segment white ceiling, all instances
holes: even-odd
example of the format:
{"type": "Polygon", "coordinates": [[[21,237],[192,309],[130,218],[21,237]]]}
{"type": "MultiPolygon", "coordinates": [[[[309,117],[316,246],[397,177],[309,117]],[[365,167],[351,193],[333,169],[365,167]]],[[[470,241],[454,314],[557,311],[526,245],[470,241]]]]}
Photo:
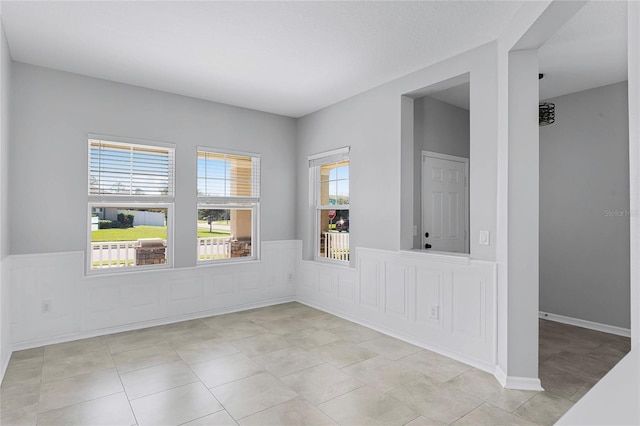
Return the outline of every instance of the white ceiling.
{"type": "MultiPolygon", "coordinates": [[[[419,69],[497,38],[520,7],[523,1],[434,1],[400,2],[343,1],[319,2],[110,1],[96,2],[74,1],[2,1],[2,17],[13,60],[198,98],[296,117],[302,116],[419,69]]],[[[563,28],[541,51],[541,69],[547,74],[540,92],[548,97],[609,83],[626,79],[626,54],[621,66],[620,48],[611,53],[609,46],[626,36],[626,19],[621,29],[619,6],[613,3],[602,10],[598,1],[595,9],[589,4],[574,18],[575,28],[563,28]],[[605,19],[605,25],[592,26],[592,22],[605,19]]]]}
{"type": "Polygon", "coordinates": [[[544,74],[544,78],[540,81],[540,99],[547,99],[566,94],[627,80],[627,9],[625,1],[590,1],[539,49],[540,72],[544,74]]]}
{"type": "MultiPolygon", "coordinates": [[[[590,1],[579,12],[556,32],[539,50],[540,71],[545,77],[539,81],[540,99],[543,100],[600,86],[616,83],[627,79],[627,26],[626,1],[590,1]]],[[[428,95],[429,96],[464,109],[469,110],[469,83],[463,83],[428,95]]]]}

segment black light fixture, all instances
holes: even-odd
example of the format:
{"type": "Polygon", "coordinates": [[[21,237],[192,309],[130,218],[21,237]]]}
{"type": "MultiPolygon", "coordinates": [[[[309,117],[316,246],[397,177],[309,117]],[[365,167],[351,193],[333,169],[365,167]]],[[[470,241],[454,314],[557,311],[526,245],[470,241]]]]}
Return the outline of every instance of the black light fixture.
{"type": "MultiPolygon", "coordinates": [[[[539,103],[539,126],[546,126],[555,123],[555,104],[548,102],[539,103]]],[[[539,72],[539,79],[542,79],[545,75],[539,72]]]]}

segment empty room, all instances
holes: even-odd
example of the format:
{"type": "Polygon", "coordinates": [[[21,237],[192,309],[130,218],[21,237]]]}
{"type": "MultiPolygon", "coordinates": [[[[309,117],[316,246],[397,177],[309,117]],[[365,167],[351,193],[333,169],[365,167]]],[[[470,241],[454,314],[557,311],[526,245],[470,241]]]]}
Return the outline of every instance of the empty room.
{"type": "Polygon", "coordinates": [[[0,425],[353,425],[640,424],[640,171],[640,4],[632,1],[286,1],[278,2],[212,1],[0,1],[0,425]]]}

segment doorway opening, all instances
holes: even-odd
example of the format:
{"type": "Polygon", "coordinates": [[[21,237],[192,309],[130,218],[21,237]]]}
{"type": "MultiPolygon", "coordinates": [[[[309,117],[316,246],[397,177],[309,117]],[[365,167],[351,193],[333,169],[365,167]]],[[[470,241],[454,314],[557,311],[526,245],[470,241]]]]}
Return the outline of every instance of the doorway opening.
{"type": "Polygon", "coordinates": [[[540,155],[539,240],[539,375],[544,388],[557,396],[575,402],[616,364],[630,349],[630,246],[629,135],[627,69],[627,27],[626,4],[622,2],[589,2],[539,49],[540,81],[540,102],[555,104],[555,122],[539,128],[540,155]]]}

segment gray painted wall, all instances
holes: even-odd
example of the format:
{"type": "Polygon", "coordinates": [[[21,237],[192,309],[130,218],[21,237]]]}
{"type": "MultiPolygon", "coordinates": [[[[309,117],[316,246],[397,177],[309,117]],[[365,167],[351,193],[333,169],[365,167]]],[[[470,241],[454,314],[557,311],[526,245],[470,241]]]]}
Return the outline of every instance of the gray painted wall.
{"type": "Polygon", "coordinates": [[[415,140],[414,161],[414,222],[418,231],[414,239],[414,248],[421,248],[422,223],[421,214],[422,181],[421,176],[422,165],[421,156],[422,151],[427,151],[467,158],[469,158],[470,140],[470,116],[469,111],[427,96],[414,99],[414,136],[415,140]]]}
{"type": "Polygon", "coordinates": [[[470,195],[471,256],[476,259],[495,260],[495,246],[479,246],[478,241],[479,230],[488,230],[495,236],[497,209],[497,154],[498,124],[495,118],[498,108],[497,97],[497,44],[490,43],[385,84],[299,119],[297,128],[298,160],[298,237],[303,240],[304,258],[312,258],[312,215],[309,206],[308,155],[346,146],[351,146],[350,159],[350,232],[351,246],[395,250],[412,248],[413,242],[412,234],[414,209],[414,146],[413,129],[408,129],[401,110],[408,107],[413,112],[412,100],[402,96],[469,72],[471,108],[474,112],[471,118],[470,157],[486,167],[472,167],[470,179],[476,189],[470,195]]]}
{"type": "Polygon", "coordinates": [[[630,328],[629,221],[629,149],[627,93],[627,82],[614,84],[551,99],[556,106],[556,123],[540,128],[540,311],[626,328],[630,328]]]}
{"type": "Polygon", "coordinates": [[[466,158],[469,158],[470,125],[469,118],[469,111],[427,96],[414,100],[415,113],[414,118],[414,134],[416,142],[424,150],[466,158]]]}
{"type": "Polygon", "coordinates": [[[15,218],[11,227],[11,254],[75,251],[86,250],[87,196],[87,134],[92,133],[176,143],[175,251],[175,267],[194,266],[196,262],[196,147],[200,145],[258,153],[262,156],[261,231],[262,241],[294,239],[295,233],[295,190],[295,119],[285,117],[52,70],[15,62],[14,68],[12,125],[10,214],[15,218]]]}
{"type": "Polygon", "coordinates": [[[0,377],[4,376],[4,369],[8,362],[10,355],[9,347],[10,337],[10,311],[9,288],[7,268],[3,266],[4,260],[9,254],[9,218],[8,211],[9,207],[8,200],[8,167],[9,163],[8,159],[10,135],[10,90],[12,82],[11,73],[11,59],[2,22],[0,18],[0,141],[0,377]]]}

